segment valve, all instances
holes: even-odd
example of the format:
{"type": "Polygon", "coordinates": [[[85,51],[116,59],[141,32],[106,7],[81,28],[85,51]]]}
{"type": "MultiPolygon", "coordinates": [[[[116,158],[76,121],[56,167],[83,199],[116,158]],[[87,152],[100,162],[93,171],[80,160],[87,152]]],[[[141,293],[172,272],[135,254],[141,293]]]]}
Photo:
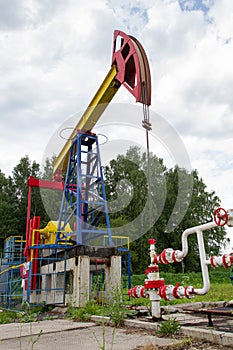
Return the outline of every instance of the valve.
{"type": "Polygon", "coordinates": [[[128,290],[128,295],[129,297],[138,298],[145,298],[146,296],[145,290],[144,286],[143,286],[140,285],[136,286],[128,290]]]}
{"type": "Polygon", "coordinates": [[[228,209],[227,212],[228,216],[228,220],[227,224],[229,227],[233,227],[233,209],[228,209]]]}
{"type": "Polygon", "coordinates": [[[223,225],[227,224],[228,220],[228,215],[227,211],[223,208],[217,208],[214,212],[214,220],[218,227],[219,226],[225,226],[223,225]]]}
{"type": "Polygon", "coordinates": [[[180,286],[180,283],[177,283],[176,286],[172,285],[166,285],[162,286],[159,290],[159,294],[161,298],[171,301],[171,300],[184,298],[185,297],[189,298],[189,299],[194,297],[194,288],[191,286],[185,286],[187,287],[180,286]]]}
{"type": "Polygon", "coordinates": [[[161,254],[155,256],[153,262],[157,264],[171,264],[175,262],[181,262],[183,259],[183,255],[182,251],[178,250],[174,250],[171,248],[166,248],[168,249],[164,249],[161,254]]]}
{"type": "Polygon", "coordinates": [[[212,267],[216,268],[217,267],[223,266],[227,268],[228,268],[232,267],[233,263],[233,253],[229,253],[231,254],[225,254],[221,256],[212,256],[209,261],[212,266],[212,267]]]}
{"type": "Polygon", "coordinates": [[[164,285],[164,279],[159,279],[153,280],[145,279],[144,282],[144,287],[147,291],[148,290],[158,289],[164,285]]]}

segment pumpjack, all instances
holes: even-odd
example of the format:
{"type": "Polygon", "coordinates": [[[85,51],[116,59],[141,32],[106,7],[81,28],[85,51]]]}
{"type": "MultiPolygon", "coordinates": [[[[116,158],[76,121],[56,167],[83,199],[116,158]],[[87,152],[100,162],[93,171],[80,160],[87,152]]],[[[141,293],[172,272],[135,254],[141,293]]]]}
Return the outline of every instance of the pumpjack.
{"type": "Polygon", "coordinates": [[[72,223],[73,228],[72,232],[68,233],[75,240],[76,244],[91,244],[100,237],[108,237],[108,245],[114,245],[111,234],[106,195],[97,134],[92,133],[92,130],[102,114],[122,84],[136,99],[136,102],[140,102],[148,107],[151,103],[151,78],[148,60],[145,52],[142,46],[137,39],[122,32],[123,31],[115,30],[114,35],[111,67],[104,80],[74,129],[71,135],[58,156],[54,164],[54,176],[57,177],[59,173],[66,173],[63,196],[58,225],[58,233],[56,239],[57,244],[63,239],[64,234],[59,232],[64,232],[66,225],[72,223]],[[97,227],[101,219],[101,228],[97,227]]]}

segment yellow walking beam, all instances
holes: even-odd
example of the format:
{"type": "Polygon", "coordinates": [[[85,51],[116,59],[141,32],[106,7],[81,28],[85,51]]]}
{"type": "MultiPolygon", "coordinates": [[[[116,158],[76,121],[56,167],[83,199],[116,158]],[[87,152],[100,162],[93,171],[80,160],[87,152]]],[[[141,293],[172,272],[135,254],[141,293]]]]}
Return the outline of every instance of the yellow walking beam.
{"type": "Polygon", "coordinates": [[[111,68],[103,82],[79,121],[73,131],[54,163],[53,173],[55,174],[58,170],[65,171],[68,163],[70,149],[72,141],[78,130],[82,130],[84,132],[91,131],[121,85],[124,85],[129,92],[136,98],[136,102],[140,102],[145,105],[149,106],[151,102],[151,80],[148,60],[145,52],[142,46],[136,38],[129,36],[123,32],[116,30],[114,34],[112,60],[111,68]]]}
{"type": "Polygon", "coordinates": [[[53,173],[56,173],[58,169],[64,171],[67,166],[69,155],[69,151],[71,146],[72,140],[76,134],[77,130],[81,130],[88,131],[92,129],[110,102],[121,85],[115,78],[117,73],[115,65],[113,65],[104,80],[93,98],[87,108],[84,112],[81,118],[78,122],[68,140],[63,147],[60,153],[56,159],[53,166],[53,173]]]}

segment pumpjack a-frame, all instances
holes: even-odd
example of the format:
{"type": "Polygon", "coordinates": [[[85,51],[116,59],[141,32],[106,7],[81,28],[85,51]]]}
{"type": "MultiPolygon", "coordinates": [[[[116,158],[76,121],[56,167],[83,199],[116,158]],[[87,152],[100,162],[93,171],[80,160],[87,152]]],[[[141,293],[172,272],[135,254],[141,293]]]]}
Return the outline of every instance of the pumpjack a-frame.
{"type": "Polygon", "coordinates": [[[58,244],[61,239],[64,239],[63,235],[67,224],[73,224],[73,231],[68,233],[77,244],[93,245],[97,242],[107,244],[109,247],[114,245],[111,234],[110,224],[106,194],[102,167],[99,148],[98,136],[93,133],[78,131],[71,144],[67,169],[59,220],[58,227],[58,232],[56,240],[58,244]]]}

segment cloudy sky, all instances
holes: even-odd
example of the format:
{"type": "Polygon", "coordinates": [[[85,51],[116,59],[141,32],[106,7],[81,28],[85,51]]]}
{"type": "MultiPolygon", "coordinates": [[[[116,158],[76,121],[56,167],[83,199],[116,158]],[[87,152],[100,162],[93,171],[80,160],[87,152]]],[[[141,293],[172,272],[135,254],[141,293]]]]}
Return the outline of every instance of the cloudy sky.
{"type": "MultiPolygon", "coordinates": [[[[233,79],[233,0],[140,0],[136,1],[120,0],[0,0],[0,43],[1,47],[0,64],[0,133],[0,170],[9,176],[13,168],[23,156],[29,155],[30,159],[40,162],[49,141],[55,130],[73,115],[86,107],[110,68],[113,31],[119,29],[136,37],[141,42],[147,53],[151,70],[153,88],[151,110],[161,116],[180,137],[188,154],[192,168],[197,170],[210,190],[214,190],[221,199],[223,207],[229,208],[233,206],[233,79]]],[[[113,103],[121,103],[136,104],[125,88],[121,88],[119,92],[114,98],[113,103]]],[[[157,121],[153,120],[153,130],[157,121]]]]}

